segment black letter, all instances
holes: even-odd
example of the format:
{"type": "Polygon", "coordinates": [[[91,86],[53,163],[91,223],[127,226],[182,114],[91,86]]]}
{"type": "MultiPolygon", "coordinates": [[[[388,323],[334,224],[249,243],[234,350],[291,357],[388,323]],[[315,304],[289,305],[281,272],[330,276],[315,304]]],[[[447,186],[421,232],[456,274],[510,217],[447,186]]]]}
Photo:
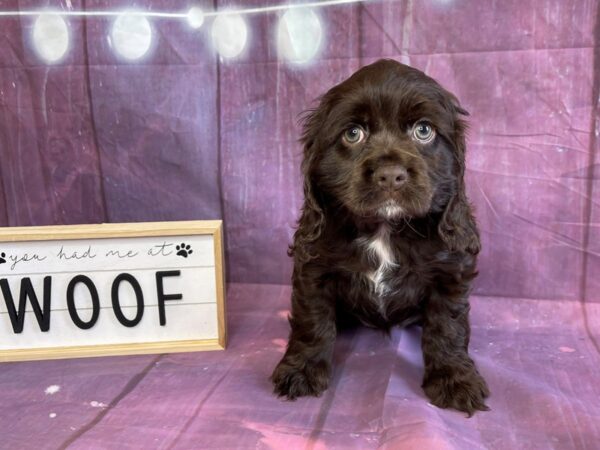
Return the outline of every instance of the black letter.
{"type": "Polygon", "coordinates": [[[165,306],[164,302],[172,300],[182,300],[182,294],[165,294],[163,284],[163,278],[166,277],[180,276],[180,270],[172,270],[170,271],[162,271],[156,272],[156,277],[157,291],[159,311],[159,317],[160,325],[162,326],[166,325],[165,306]]]}
{"type": "Polygon", "coordinates": [[[100,311],[99,298],[96,288],[92,280],[86,276],[82,275],[78,275],[71,280],[67,288],[67,303],[69,314],[74,324],[81,329],[88,329],[94,326],[99,316],[100,311]],[[89,291],[91,296],[93,310],[91,319],[87,322],[82,321],[77,312],[74,301],[74,289],[79,282],[85,284],[89,291]]]}
{"type": "Polygon", "coordinates": [[[23,330],[27,298],[30,298],[31,304],[41,331],[46,332],[50,329],[51,297],[51,276],[44,277],[43,298],[43,312],[40,307],[36,295],[29,277],[23,278],[21,281],[19,300],[19,309],[17,313],[11,291],[7,279],[0,280],[0,285],[5,301],[11,323],[15,334],[21,333],[23,330]]]}
{"type": "Polygon", "coordinates": [[[122,273],[116,277],[112,285],[111,294],[113,310],[119,322],[126,327],[135,327],[141,320],[143,315],[144,309],[143,294],[140,286],[138,282],[131,274],[126,273],[122,273]],[[122,312],[119,300],[119,286],[122,281],[127,281],[133,288],[136,296],[137,306],[137,316],[132,320],[127,319],[122,312]]]}

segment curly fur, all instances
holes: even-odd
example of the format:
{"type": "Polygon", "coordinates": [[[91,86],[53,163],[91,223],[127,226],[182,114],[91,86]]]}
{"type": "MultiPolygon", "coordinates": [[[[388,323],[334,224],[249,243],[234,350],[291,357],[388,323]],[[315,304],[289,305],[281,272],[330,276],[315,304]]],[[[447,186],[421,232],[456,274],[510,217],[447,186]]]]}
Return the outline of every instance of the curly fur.
{"type": "Polygon", "coordinates": [[[363,68],[324,95],[316,109],[308,112],[303,121],[304,158],[302,163],[304,202],[296,233],[289,251],[294,261],[290,338],[285,355],[272,374],[275,392],[290,399],[306,395],[320,395],[327,387],[331,372],[331,358],[337,330],[341,324],[358,323],[387,330],[392,326],[418,323],[423,327],[422,348],[425,365],[423,388],[432,403],[442,408],[451,407],[471,414],[487,409],[484,400],[489,394],[487,386],[468,354],[470,329],[468,317],[470,284],[477,274],[476,261],[480,248],[477,226],[465,192],[465,123],[461,116],[467,115],[454,96],[420,71],[390,60],[382,60],[363,68]],[[408,175],[406,183],[394,190],[380,188],[375,179],[380,167],[403,167],[408,175]],[[411,137],[412,125],[425,119],[437,133],[434,140],[424,145],[411,137]],[[367,133],[364,141],[351,146],[341,138],[348,127],[359,125],[367,133]]]}

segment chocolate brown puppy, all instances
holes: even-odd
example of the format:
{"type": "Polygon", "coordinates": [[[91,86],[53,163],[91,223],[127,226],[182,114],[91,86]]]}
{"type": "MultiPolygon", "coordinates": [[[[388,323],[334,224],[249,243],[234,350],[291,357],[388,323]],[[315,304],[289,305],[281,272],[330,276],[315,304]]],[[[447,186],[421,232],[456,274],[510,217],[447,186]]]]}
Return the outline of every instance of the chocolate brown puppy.
{"type": "Polygon", "coordinates": [[[465,190],[465,111],[454,96],[421,71],[391,60],[381,60],[363,68],[324,95],[316,109],[308,112],[304,119],[303,146],[304,205],[290,252],[294,259],[292,305],[290,318],[291,332],[286,352],[272,374],[275,392],[290,399],[308,395],[318,396],[327,388],[331,373],[332,353],[337,330],[341,324],[356,323],[384,329],[416,323],[422,325],[422,348],[425,366],[422,388],[432,403],[443,408],[454,408],[472,415],[475,411],[488,409],[483,400],[489,395],[488,387],[469,355],[469,294],[471,282],[477,274],[476,262],[480,247],[479,233],[465,190]]]}

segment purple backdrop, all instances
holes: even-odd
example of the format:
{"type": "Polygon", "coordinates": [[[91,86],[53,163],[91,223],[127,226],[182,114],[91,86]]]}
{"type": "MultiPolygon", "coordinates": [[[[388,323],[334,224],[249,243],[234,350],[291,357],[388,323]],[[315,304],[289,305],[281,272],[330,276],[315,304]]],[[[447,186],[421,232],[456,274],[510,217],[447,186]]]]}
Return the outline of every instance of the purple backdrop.
{"type": "MultiPolygon", "coordinates": [[[[546,299],[599,299],[591,274],[598,270],[598,203],[594,201],[594,182],[597,81],[594,77],[594,41],[596,1],[515,1],[497,2],[429,0],[410,8],[411,2],[387,1],[323,8],[324,44],[318,60],[302,68],[279,60],[274,35],[278,14],[248,15],[250,41],[241,58],[221,62],[212,48],[207,26],[195,32],[179,21],[156,21],[153,25],[159,42],[143,63],[118,63],[105,37],[109,19],[70,20],[73,39],[67,58],[60,65],[43,65],[30,46],[32,19],[3,19],[0,52],[0,141],[2,161],[0,224],[23,225],[224,218],[227,232],[228,279],[233,282],[288,283],[291,264],[285,253],[301,203],[297,114],[312,105],[316,97],[366,63],[381,57],[393,57],[422,69],[455,92],[472,115],[469,139],[468,186],[482,227],[484,247],[476,293],[546,299]]],[[[39,1],[0,1],[3,9],[39,7],[39,1]]],[[[131,3],[97,1],[87,1],[87,9],[118,8],[131,3]]],[[[161,1],[159,9],[178,10],[178,1],[161,1]]],[[[252,1],[244,5],[270,5],[278,2],[252,1]]],[[[219,9],[231,4],[219,1],[219,9]]]]}
{"type": "MultiPolygon", "coordinates": [[[[211,46],[207,26],[193,32],[185,23],[161,20],[153,24],[159,42],[143,63],[118,63],[105,37],[109,19],[70,20],[73,39],[67,58],[60,65],[43,65],[30,46],[31,19],[3,19],[0,52],[0,91],[2,172],[0,222],[8,226],[102,222],[225,218],[227,234],[228,278],[232,282],[288,283],[291,265],[285,253],[301,203],[299,184],[298,113],[312,105],[316,97],[366,63],[381,57],[393,57],[422,69],[455,92],[472,115],[469,142],[468,187],[482,226],[484,247],[476,293],[548,299],[599,299],[591,272],[599,270],[597,254],[598,203],[594,201],[595,136],[597,83],[594,74],[595,1],[517,1],[497,2],[429,0],[410,8],[411,2],[387,1],[323,8],[324,44],[318,60],[302,68],[279,60],[273,36],[278,14],[248,15],[250,34],[249,46],[239,59],[220,61],[211,46]]],[[[38,7],[36,1],[1,1],[2,9],[38,7]]],[[[105,9],[108,2],[87,1],[87,9],[105,9]]],[[[161,1],[159,9],[177,9],[178,2],[161,1]]],[[[277,2],[253,1],[244,4],[263,5],[277,2]]],[[[114,8],[131,2],[109,2],[114,8]]],[[[219,9],[231,5],[219,1],[219,9]]]]}
{"type": "MultiPolygon", "coordinates": [[[[592,448],[599,440],[600,408],[588,401],[598,398],[598,329],[600,322],[600,171],[598,104],[600,89],[600,3],[596,0],[444,0],[400,1],[385,0],[319,9],[324,33],[322,50],[316,60],[302,68],[279,59],[274,37],[278,13],[248,15],[249,39],[244,53],[236,60],[219,59],[211,45],[209,22],[195,32],[183,21],[153,20],[156,43],[150,56],[138,63],[119,63],[105,37],[111,20],[69,18],[72,45],[65,60],[55,66],[42,63],[31,47],[32,18],[0,18],[0,226],[221,218],[225,219],[229,283],[247,283],[234,286],[232,349],[227,357],[207,356],[220,369],[204,377],[201,359],[174,357],[162,363],[183,377],[180,385],[192,390],[196,379],[221,386],[221,401],[240,408],[229,396],[238,388],[250,392],[245,408],[264,400],[261,418],[235,417],[244,423],[241,444],[256,445],[253,433],[259,428],[267,446],[307,442],[331,447],[337,431],[342,447],[398,442],[403,428],[391,418],[398,414],[419,429],[419,420],[443,420],[439,428],[428,429],[429,441],[414,434],[412,444],[427,443],[433,448],[502,448],[526,441],[531,448],[552,447],[592,448]],[[273,308],[286,309],[288,292],[266,284],[288,285],[291,267],[286,251],[302,199],[299,174],[298,116],[315,98],[365,64],[386,56],[420,68],[457,94],[470,114],[467,184],[482,230],[483,250],[475,293],[480,301],[474,338],[486,374],[494,374],[498,426],[484,416],[463,440],[451,434],[458,417],[402,409],[406,387],[397,379],[390,358],[381,357],[376,393],[388,399],[369,414],[381,421],[347,425],[350,405],[340,406],[331,425],[325,420],[334,397],[295,404],[295,420],[278,419],[286,408],[268,398],[268,385],[249,373],[258,368],[265,377],[279,355],[273,346],[287,335],[283,320],[274,325],[279,336],[264,337],[273,308]],[[232,359],[265,349],[250,366],[232,359]],[[514,423],[531,420],[511,436],[505,436],[514,423]],[[551,414],[549,420],[534,419],[536,407],[551,414]],[[517,407],[510,404],[510,397],[520,397],[517,407]]],[[[78,10],[114,9],[134,5],[141,9],[177,11],[189,8],[178,1],[0,0],[0,10],[25,10],[47,6],[78,10]]],[[[97,362],[79,362],[80,366],[15,364],[0,379],[29,399],[36,396],[8,380],[36,369],[31,382],[42,387],[46,369],[65,375],[70,366],[89,374],[100,369],[97,362]]],[[[188,437],[213,436],[228,421],[211,423],[191,412],[179,429],[197,428],[185,437],[157,434],[159,440],[185,447],[188,437]]],[[[143,356],[130,363],[107,359],[110,374],[128,389],[128,381],[145,374],[152,360],[143,356]]],[[[359,355],[366,356],[370,338],[345,341],[337,358],[361,366],[359,355]]],[[[240,6],[242,1],[193,2],[208,10],[240,6]]],[[[122,398],[111,382],[105,396],[115,410],[122,398]]],[[[243,1],[243,7],[277,5],[281,1],[243,1]]],[[[133,407],[147,409],[143,398],[128,398],[133,407]]],[[[17,405],[20,397],[8,394],[0,402],[17,405]]],[[[370,401],[359,392],[351,401],[370,401]]],[[[365,413],[366,404],[357,407],[357,418],[365,413]]],[[[72,382],[90,385],[90,376],[72,382]]],[[[198,390],[194,402],[211,390],[198,390]]],[[[407,390],[420,397],[417,384],[407,390]]],[[[348,392],[361,391],[356,382],[348,392]]]]}

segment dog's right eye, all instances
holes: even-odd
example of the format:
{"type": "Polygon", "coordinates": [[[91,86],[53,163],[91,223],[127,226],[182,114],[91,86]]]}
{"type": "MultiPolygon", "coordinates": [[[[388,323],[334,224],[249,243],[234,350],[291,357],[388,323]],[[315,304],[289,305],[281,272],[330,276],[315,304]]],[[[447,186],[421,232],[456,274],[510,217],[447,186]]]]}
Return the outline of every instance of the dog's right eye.
{"type": "Polygon", "coordinates": [[[361,127],[357,126],[352,126],[345,131],[343,135],[343,141],[348,144],[353,145],[358,143],[364,140],[365,136],[365,132],[361,127]]]}

